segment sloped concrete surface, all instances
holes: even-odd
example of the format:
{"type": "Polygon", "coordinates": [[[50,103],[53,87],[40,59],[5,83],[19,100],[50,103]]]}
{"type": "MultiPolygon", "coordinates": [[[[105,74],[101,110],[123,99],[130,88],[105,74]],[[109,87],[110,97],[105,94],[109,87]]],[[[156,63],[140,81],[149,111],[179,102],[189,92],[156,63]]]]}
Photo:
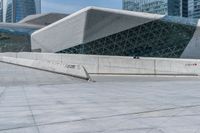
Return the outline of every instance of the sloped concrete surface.
{"type": "Polygon", "coordinates": [[[45,61],[35,60],[19,58],[9,57],[2,56],[1,58],[0,56],[0,61],[3,62],[12,64],[17,65],[28,67],[41,70],[57,73],[71,76],[83,79],[88,80],[90,79],[89,75],[86,70],[85,70],[83,66],[79,65],[71,64],[66,64],[55,62],[49,61],[45,61]]]}
{"type": "Polygon", "coordinates": [[[17,86],[36,85],[44,85],[51,84],[49,85],[61,84],[76,83],[83,82],[83,80],[64,75],[56,74],[54,73],[37,70],[24,67],[21,67],[16,65],[12,65],[0,62],[0,87],[5,86],[17,86]]]}
{"type": "Polygon", "coordinates": [[[182,133],[198,133],[200,130],[199,126],[200,122],[200,93],[199,89],[200,83],[200,79],[196,77],[167,77],[121,76],[93,76],[92,78],[98,82],[88,82],[61,75],[41,71],[17,66],[8,64],[0,63],[0,133],[98,133],[182,133]]]}

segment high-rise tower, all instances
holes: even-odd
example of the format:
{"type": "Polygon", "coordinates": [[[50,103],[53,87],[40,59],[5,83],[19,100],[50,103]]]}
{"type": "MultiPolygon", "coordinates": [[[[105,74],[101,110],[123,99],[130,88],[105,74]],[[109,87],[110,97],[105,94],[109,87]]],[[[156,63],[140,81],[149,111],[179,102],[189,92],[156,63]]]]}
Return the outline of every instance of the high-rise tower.
{"type": "Polygon", "coordinates": [[[3,0],[0,0],[0,22],[3,22],[3,0]]]}
{"type": "Polygon", "coordinates": [[[200,0],[188,0],[188,16],[191,18],[200,18],[200,0]]]}
{"type": "MultiPolygon", "coordinates": [[[[152,13],[160,14],[164,15],[175,16],[188,17],[188,8],[190,4],[191,9],[193,6],[186,0],[123,0],[123,9],[133,11],[145,12],[152,13]]],[[[189,0],[189,1],[200,1],[200,0],[189,0]]],[[[192,3],[194,2],[190,2],[192,3]]]]}
{"type": "Polygon", "coordinates": [[[176,16],[180,16],[181,14],[181,8],[180,1],[182,0],[123,0],[123,9],[133,11],[145,12],[152,13],[167,15],[176,16]]]}
{"type": "Polygon", "coordinates": [[[24,18],[29,15],[41,13],[41,0],[3,0],[3,21],[6,22],[17,22],[23,19],[24,18]]]}

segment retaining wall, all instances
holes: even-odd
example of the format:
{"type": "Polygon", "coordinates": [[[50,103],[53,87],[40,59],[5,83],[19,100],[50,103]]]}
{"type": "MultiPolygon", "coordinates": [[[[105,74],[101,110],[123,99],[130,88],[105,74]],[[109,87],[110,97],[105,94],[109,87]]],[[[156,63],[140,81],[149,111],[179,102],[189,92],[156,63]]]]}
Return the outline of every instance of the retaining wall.
{"type": "Polygon", "coordinates": [[[86,69],[89,74],[139,74],[150,75],[148,74],[157,75],[200,75],[200,60],[192,59],[178,59],[156,58],[145,58],[135,59],[131,57],[109,56],[87,55],[83,55],[63,54],[41,53],[3,53],[0,55],[18,58],[22,58],[29,59],[47,61],[52,61],[65,64],[73,64],[82,65],[86,69]]]}
{"type": "MultiPolygon", "coordinates": [[[[49,61],[40,60],[28,59],[23,58],[9,57],[8,55],[6,56],[0,56],[0,62],[4,62],[6,63],[18,65],[26,67],[28,67],[41,70],[52,72],[56,73],[63,74],[79,78],[87,80],[91,80],[90,79],[89,75],[83,66],[81,65],[65,64],[57,62],[49,61]]],[[[13,56],[13,54],[10,55],[13,56]]]]}

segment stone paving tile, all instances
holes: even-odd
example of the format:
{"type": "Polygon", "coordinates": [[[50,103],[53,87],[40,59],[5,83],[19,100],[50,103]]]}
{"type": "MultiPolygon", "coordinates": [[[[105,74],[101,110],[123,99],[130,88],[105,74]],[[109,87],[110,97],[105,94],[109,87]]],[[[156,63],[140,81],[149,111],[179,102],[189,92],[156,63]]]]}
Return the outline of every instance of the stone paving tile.
{"type": "Polygon", "coordinates": [[[61,75],[5,64],[0,63],[0,133],[196,133],[200,132],[200,92],[199,90],[200,82],[199,78],[187,77],[171,77],[171,79],[168,77],[144,77],[125,77],[118,78],[114,77],[113,80],[104,81],[113,77],[92,77],[98,81],[96,82],[88,82],[61,75]]]}
{"type": "Polygon", "coordinates": [[[20,128],[16,129],[4,130],[0,131],[0,133],[38,133],[38,129],[36,128],[30,127],[32,128],[20,128]]]}

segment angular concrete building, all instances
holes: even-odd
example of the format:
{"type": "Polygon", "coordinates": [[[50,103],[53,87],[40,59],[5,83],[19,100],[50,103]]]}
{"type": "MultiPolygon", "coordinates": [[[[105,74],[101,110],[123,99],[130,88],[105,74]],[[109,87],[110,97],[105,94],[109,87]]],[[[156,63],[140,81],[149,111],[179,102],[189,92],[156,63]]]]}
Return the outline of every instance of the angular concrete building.
{"type": "Polygon", "coordinates": [[[200,24],[198,19],[189,19],[174,17],[145,13],[126,11],[93,7],[89,7],[79,11],[60,20],[41,29],[34,32],[31,36],[31,46],[33,51],[49,52],[60,53],[83,54],[106,55],[129,56],[160,57],[181,58],[200,58],[200,24]]]}
{"type": "Polygon", "coordinates": [[[101,55],[132,56],[155,57],[182,58],[200,58],[200,24],[198,19],[190,19],[145,13],[111,9],[92,7],[88,7],[70,15],[64,14],[58,14],[54,13],[28,16],[23,20],[15,24],[0,24],[0,52],[18,52],[27,51],[40,52],[59,53],[82,54],[101,55]]]}

